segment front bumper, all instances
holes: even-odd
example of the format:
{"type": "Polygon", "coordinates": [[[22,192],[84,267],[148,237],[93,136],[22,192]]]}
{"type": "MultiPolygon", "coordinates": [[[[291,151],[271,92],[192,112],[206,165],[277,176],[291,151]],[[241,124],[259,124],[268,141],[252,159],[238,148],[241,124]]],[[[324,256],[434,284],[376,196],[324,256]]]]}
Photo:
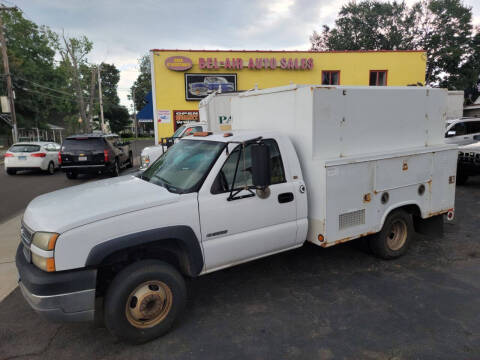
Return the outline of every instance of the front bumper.
{"type": "Polygon", "coordinates": [[[46,318],[53,321],[93,321],[95,312],[95,303],[96,269],[87,269],[49,273],[39,269],[27,261],[23,253],[23,246],[22,242],[17,249],[16,258],[16,264],[19,275],[19,286],[23,295],[32,308],[37,312],[46,318]]]}

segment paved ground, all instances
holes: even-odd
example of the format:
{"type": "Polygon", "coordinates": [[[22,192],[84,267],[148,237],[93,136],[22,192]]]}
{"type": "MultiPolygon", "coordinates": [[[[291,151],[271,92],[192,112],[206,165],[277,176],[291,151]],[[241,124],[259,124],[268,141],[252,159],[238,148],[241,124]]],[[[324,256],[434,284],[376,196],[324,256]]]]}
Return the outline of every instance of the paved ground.
{"type": "Polygon", "coordinates": [[[445,237],[438,239],[417,237],[407,255],[394,261],[380,261],[353,244],[344,244],[328,249],[310,246],[208,275],[189,281],[189,301],[186,312],[170,334],[142,346],[131,346],[119,343],[104,328],[87,324],[52,324],[37,316],[27,305],[17,289],[0,304],[0,359],[160,359],[446,359],[480,359],[480,247],[478,236],[480,213],[480,178],[457,189],[457,206],[456,221],[445,226],[445,237]]]}
{"type": "MultiPolygon", "coordinates": [[[[97,179],[96,177],[88,176],[84,175],[75,180],[68,180],[63,172],[58,171],[52,176],[46,175],[45,173],[28,171],[21,172],[14,176],[7,175],[2,164],[0,171],[0,201],[2,205],[0,208],[0,223],[11,218],[21,212],[33,198],[41,194],[49,192],[66,187],[79,184],[86,181],[97,179]]],[[[135,165],[139,167],[139,156],[143,148],[153,144],[153,140],[140,140],[135,143],[131,144],[136,157],[135,165]]]]}

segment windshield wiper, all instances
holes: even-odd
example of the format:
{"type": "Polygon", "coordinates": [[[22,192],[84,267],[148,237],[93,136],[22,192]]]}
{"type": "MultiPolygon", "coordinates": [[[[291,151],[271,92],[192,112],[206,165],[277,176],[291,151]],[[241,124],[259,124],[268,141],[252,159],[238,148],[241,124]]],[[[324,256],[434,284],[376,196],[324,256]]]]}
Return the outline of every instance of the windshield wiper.
{"type": "Polygon", "coordinates": [[[165,188],[170,192],[175,193],[181,193],[181,191],[167,182],[166,180],[157,175],[153,175],[153,178],[157,179],[160,184],[159,185],[165,188]]]}

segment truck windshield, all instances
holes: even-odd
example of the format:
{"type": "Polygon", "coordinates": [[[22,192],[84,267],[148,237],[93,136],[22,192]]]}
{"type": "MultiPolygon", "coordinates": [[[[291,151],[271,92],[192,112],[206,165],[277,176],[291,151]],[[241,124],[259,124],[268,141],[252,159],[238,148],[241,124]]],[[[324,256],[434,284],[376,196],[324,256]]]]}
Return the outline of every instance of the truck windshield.
{"type": "Polygon", "coordinates": [[[164,187],[171,192],[180,193],[186,193],[196,191],[199,185],[207,175],[211,167],[224,147],[224,143],[220,142],[197,140],[183,140],[173,146],[139,176],[142,179],[158,185],[164,187]]]}

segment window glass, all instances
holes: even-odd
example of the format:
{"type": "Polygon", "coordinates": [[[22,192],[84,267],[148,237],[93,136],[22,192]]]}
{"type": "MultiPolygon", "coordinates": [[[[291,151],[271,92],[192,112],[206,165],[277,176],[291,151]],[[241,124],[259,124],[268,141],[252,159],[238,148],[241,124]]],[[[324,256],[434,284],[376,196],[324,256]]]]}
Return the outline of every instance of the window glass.
{"type": "Polygon", "coordinates": [[[371,71],[370,74],[370,78],[369,85],[372,86],[376,86],[377,76],[377,72],[371,71]]]}
{"type": "Polygon", "coordinates": [[[71,139],[67,139],[63,142],[62,147],[62,151],[81,150],[102,150],[106,147],[103,138],[73,138],[71,139]]]}
{"type": "Polygon", "coordinates": [[[40,146],[38,145],[20,144],[16,144],[18,145],[13,145],[9,150],[9,152],[15,153],[22,152],[26,152],[30,153],[40,151],[40,146]]]}
{"type": "Polygon", "coordinates": [[[463,123],[458,123],[451,129],[455,131],[455,135],[454,136],[464,135],[467,134],[467,129],[465,123],[461,122],[463,123]]]}
{"type": "MultiPolygon", "coordinates": [[[[235,171],[238,163],[238,168],[235,180],[234,189],[237,190],[245,186],[252,186],[251,159],[251,145],[247,145],[245,149],[245,155],[244,157],[240,146],[237,146],[226,161],[219,173],[212,189],[212,193],[216,194],[230,191],[232,187],[235,175],[235,171]]],[[[272,185],[285,182],[285,178],[284,169],[279,149],[275,141],[271,139],[268,139],[263,141],[270,148],[271,166],[271,183],[272,185]]]]}
{"type": "Polygon", "coordinates": [[[469,134],[480,133],[480,122],[476,121],[470,121],[465,123],[466,124],[467,134],[469,134]]]}
{"type": "Polygon", "coordinates": [[[323,71],[322,74],[322,85],[339,85],[339,75],[340,75],[339,71],[323,71]]]}
{"type": "Polygon", "coordinates": [[[181,126],[174,132],[173,137],[179,137],[181,133],[185,130],[186,127],[187,126],[183,125],[181,126]]]}
{"type": "Polygon", "coordinates": [[[387,84],[387,72],[385,71],[370,71],[370,76],[369,85],[372,86],[386,86],[387,84]]]}

